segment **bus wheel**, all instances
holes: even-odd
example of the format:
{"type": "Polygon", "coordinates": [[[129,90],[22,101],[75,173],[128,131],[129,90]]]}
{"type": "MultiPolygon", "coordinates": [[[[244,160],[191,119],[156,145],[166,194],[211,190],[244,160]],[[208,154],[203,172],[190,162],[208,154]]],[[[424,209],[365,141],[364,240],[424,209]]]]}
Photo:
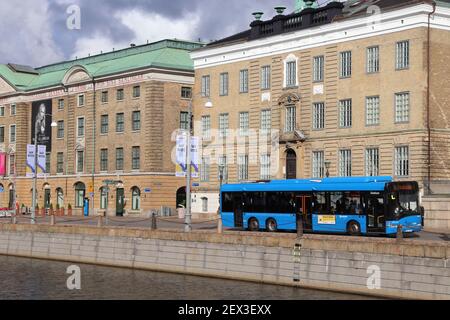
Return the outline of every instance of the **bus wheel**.
{"type": "Polygon", "coordinates": [[[355,221],[351,221],[348,225],[347,230],[348,230],[348,234],[352,236],[357,236],[361,234],[361,229],[359,223],[355,221]]]}
{"type": "Polygon", "coordinates": [[[272,232],[277,232],[278,228],[277,230],[277,224],[275,220],[271,218],[272,219],[268,219],[266,223],[266,227],[267,231],[272,232]]]}
{"type": "Polygon", "coordinates": [[[250,231],[255,232],[259,231],[259,229],[260,229],[258,220],[255,218],[251,218],[248,223],[248,227],[250,231]]]}

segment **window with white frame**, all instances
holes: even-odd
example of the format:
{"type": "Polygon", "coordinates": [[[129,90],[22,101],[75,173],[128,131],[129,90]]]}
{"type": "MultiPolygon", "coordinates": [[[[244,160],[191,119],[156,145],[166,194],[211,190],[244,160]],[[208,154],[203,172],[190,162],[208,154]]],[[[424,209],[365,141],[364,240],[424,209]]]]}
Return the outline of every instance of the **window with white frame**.
{"type": "Polygon", "coordinates": [[[248,169],[249,159],[248,155],[239,155],[238,160],[238,177],[239,181],[247,181],[248,179],[248,169]]]}
{"type": "Polygon", "coordinates": [[[316,82],[322,82],[324,79],[324,56],[318,56],[313,58],[313,81],[316,82]]]}
{"type": "Polygon", "coordinates": [[[207,140],[211,138],[211,118],[208,114],[207,116],[202,116],[202,135],[203,139],[207,140]]]}
{"type": "Polygon", "coordinates": [[[78,107],[83,107],[85,104],[85,96],[86,95],[82,94],[78,96],[78,107]]]}
{"type": "Polygon", "coordinates": [[[108,103],[109,97],[109,93],[108,91],[105,91],[101,92],[101,101],[103,104],[108,103]]]}
{"type": "Polygon", "coordinates": [[[227,96],[228,94],[229,81],[229,77],[228,73],[221,73],[220,76],[219,91],[220,96],[227,96]]]}
{"type": "Polygon", "coordinates": [[[107,172],[108,170],[108,149],[101,149],[100,154],[100,171],[103,172],[107,172]]]}
{"type": "Polygon", "coordinates": [[[76,164],[77,162],[76,169],[77,169],[76,172],[79,173],[83,173],[84,171],[84,152],[83,150],[79,150],[78,152],[77,150],[76,164]]]}
{"type": "Polygon", "coordinates": [[[373,46],[375,47],[371,47],[367,48],[367,73],[378,73],[380,70],[380,63],[379,50],[379,46],[373,46]]]}
{"type": "Polygon", "coordinates": [[[367,148],[365,154],[365,172],[366,176],[378,176],[379,174],[379,149],[377,148],[367,148]]]}
{"type": "Polygon", "coordinates": [[[352,52],[350,51],[340,52],[340,77],[342,78],[346,78],[351,77],[352,73],[352,52]]]}
{"type": "Polygon", "coordinates": [[[312,174],[313,178],[321,178],[325,176],[325,167],[324,152],[322,151],[314,151],[312,154],[312,174]]]}
{"type": "Polygon", "coordinates": [[[404,122],[408,122],[409,121],[410,107],[410,94],[409,92],[405,92],[403,93],[399,93],[395,94],[395,121],[398,123],[404,122]]]}
{"type": "Polygon", "coordinates": [[[58,152],[57,155],[57,171],[56,169],[57,174],[63,174],[64,172],[64,153],[62,152],[58,152]]]}
{"type": "Polygon", "coordinates": [[[141,158],[141,151],[139,146],[135,146],[133,147],[132,148],[132,170],[140,170],[141,158]]]}
{"type": "Polygon", "coordinates": [[[139,98],[141,95],[141,90],[140,86],[134,86],[133,88],[133,92],[132,94],[133,98],[139,98]]]}
{"type": "Polygon", "coordinates": [[[399,177],[408,177],[410,174],[410,168],[409,151],[409,147],[407,146],[400,146],[395,148],[395,175],[399,177]]]}
{"type": "Polygon", "coordinates": [[[320,130],[325,128],[325,104],[323,103],[314,103],[313,106],[313,129],[316,130],[320,130]]]}
{"type": "Polygon", "coordinates": [[[261,88],[262,90],[266,90],[270,89],[271,85],[271,67],[269,66],[263,66],[261,69],[261,88]]]}
{"type": "Polygon", "coordinates": [[[202,212],[208,212],[208,198],[204,197],[202,199],[202,212]]]}
{"type": "Polygon", "coordinates": [[[63,139],[65,135],[64,128],[65,130],[64,126],[64,122],[65,121],[61,120],[57,122],[57,138],[59,139],[63,139]]]}
{"type": "Polygon", "coordinates": [[[141,192],[139,188],[138,187],[134,187],[132,190],[132,210],[137,211],[141,209],[141,192]]]}
{"type": "Polygon", "coordinates": [[[101,134],[107,134],[109,131],[109,116],[107,115],[101,115],[101,134]]]}
{"type": "Polygon", "coordinates": [[[62,110],[64,109],[65,101],[64,99],[59,99],[58,102],[58,110],[62,110]]]}
{"type": "Polygon", "coordinates": [[[124,170],[124,149],[122,148],[116,148],[116,169],[117,171],[121,171],[124,170]]]}
{"type": "Polygon", "coordinates": [[[286,109],[286,115],[285,132],[294,132],[296,128],[296,107],[294,106],[287,106],[286,109]]]}
{"type": "Polygon", "coordinates": [[[84,137],[85,133],[85,118],[83,117],[79,117],[77,121],[77,137],[84,137]]]}
{"type": "Polygon", "coordinates": [[[132,116],[132,130],[135,131],[140,131],[141,129],[141,112],[139,111],[133,111],[132,116]]]}
{"type": "Polygon", "coordinates": [[[124,89],[118,89],[116,92],[116,97],[117,101],[123,101],[124,99],[124,89]]]}
{"type": "Polygon", "coordinates": [[[100,190],[100,209],[103,210],[107,208],[108,198],[108,192],[106,188],[104,187],[103,186],[100,190]]]}
{"type": "Polygon", "coordinates": [[[396,69],[399,70],[405,69],[409,68],[410,60],[410,46],[409,41],[402,41],[396,43],[396,69]]]}
{"type": "Polygon", "coordinates": [[[0,126],[0,143],[5,143],[5,128],[4,126],[0,126]]]}
{"type": "Polygon", "coordinates": [[[208,157],[203,157],[202,160],[202,162],[200,170],[200,174],[201,182],[209,182],[210,178],[210,158],[208,157]]]}
{"type": "Polygon", "coordinates": [[[240,93],[248,93],[249,75],[248,69],[246,69],[240,71],[240,79],[239,81],[240,93]]]}
{"type": "Polygon", "coordinates": [[[4,117],[5,115],[5,107],[4,106],[0,106],[0,117],[4,117]]]}
{"type": "Polygon", "coordinates": [[[352,151],[350,150],[340,150],[339,153],[339,176],[342,177],[348,177],[352,176],[352,151]]]}
{"type": "Polygon", "coordinates": [[[229,114],[220,114],[219,117],[219,136],[222,137],[220,138],[227,137],[229,126],[229,114]]]}
{"type": "Polygon", "coordinates": [[[295,60],[289,60],[291,61],[287,61],[285,67],[286,73],[285,71],[286,80],[285,78],[286,83],[286,87],[293,87],[297,86],[297,61],[295,60]]]}
{"type": "Polygon", "coordinates": [[[15,116],[16,114],[16,104],[11,104],[10,107],[10,114],[11,116],[15,116]]]}
{"type": "Polygon", "coordinates": [[[271,158],[270,154],[265,154],[260,156],[260,178],[263,180],[270,180],[271,178],[271,158]]]}
{"type": "Polygon", "coordinates": [[[16,141],[16,125],[11,125],[10,128],[10,136],[9,134],[10,140],[9,138],[10,143],[15,143],[16,141]]]}
{"type": "Polygon", "coordinates": [[[124,113],[117,113],[116,116],[116,132],[119,133],[123,133],[124,131],[125,122],[124,117],[124,113]]]}
{"type": "Polygon", "coordinates": [[[266,134],[270,132],[271,128],[271,110],[262,110],[261,113],[261,132],[262,134],[266,134]]]}
{"type": "Polygon", "coordinates": [[[366,125],[369,126],[375,125],[379,125],[380,121],[380,98],[379,96],[376,96],[372,97],[367,97],[366,100],[366,125]]]}
{"type": "Polygon", "coordinates": [[[220,156],[218,160],[220,161],[218,161],[219,169],[218,167],[219,174],[220,176],[220,168],[222,167],[223,169],[222,174],[223,172],[222,181],[223,183],[227,183],[228,181],[228,161],[227,156],[220,156]]]}
{"type": "Polygon", "coordinates": [[[201,90],[202,97],[209,97],[210,95],[210,76],[208,75],[204,75],[206,76],[202,76],[201,83],[201,84],[202,92],[201,90]]]}
{"type": "Polygon", "coordinates": [[[249,134],[249,113],[247,112],[241,112],[239,115],[239,135],[242,136],[248,136],[249,134]]]}
{"type": "Polygon", "coordinates": [[[351,99],[347,99],[345,100],[341,100],[339,103],[339,112],[340,118],[339,122],[341,128],[348,128],[352,126],[352,101],[351,99]]]}

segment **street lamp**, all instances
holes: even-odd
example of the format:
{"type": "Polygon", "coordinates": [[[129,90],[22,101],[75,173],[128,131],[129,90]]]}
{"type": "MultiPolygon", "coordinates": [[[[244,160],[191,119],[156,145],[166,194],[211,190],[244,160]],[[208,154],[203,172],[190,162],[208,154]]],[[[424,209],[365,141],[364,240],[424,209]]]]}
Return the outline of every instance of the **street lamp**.
{"type": "Polygon", "coordinates": [[[328,179],[330,175],[329,171],[331,164],[331,162],[329,161],[325,161],[324,165],[325,164],[326,172],[326,176],[328,179]]]}
{"type": "MultiPolygon", "coordinates": [[[[187,148],[186,157],[186,164],[187,168],[186,179],[186,203],[185,224],[185,232],[192,232],[192,223],[191,200],[192,202],[191,195],[191,135],[192,125],[193,103],[193,96],[189,101],[188,118],[187,143],[186,150],[187,148]]],[[[207,108],[213,108],[213,103],[209,100],[203,105],[207,108]]]]}
{"type": "MultiPolygon", "coordinates": [[[[34,171],[33,184],[32,203],[32,207],[31,224],[35,224],[36,223],[35,218],[36,220],[36,201],[37,203],[36,194],[37,186],[38,156],[38,136],[39,128],[38,124],[39,119],[38,119],[35,124],[34,141],[34,171]]],[[[57,124],[54,120],[51,124],[51,128],[57,127],[57,124]]],[[[45,117],[48,116],[52,117],[52,115],[48,114],[42,114],[43,117],[44,115],[44,120],[45,122],[45,117]]]]}

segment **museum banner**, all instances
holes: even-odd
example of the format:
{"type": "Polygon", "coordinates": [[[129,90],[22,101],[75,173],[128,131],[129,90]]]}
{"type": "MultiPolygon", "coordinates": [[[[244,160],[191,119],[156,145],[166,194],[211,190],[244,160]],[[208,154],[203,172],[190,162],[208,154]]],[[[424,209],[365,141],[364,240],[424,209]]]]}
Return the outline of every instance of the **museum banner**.
{"type": "Polygon", "coordinates": [[[40,145],[46,146],[47,152],[51,152],[52,138],[52,126],[51,128],[52,120],[52,100],[45,100],[33,102],[32,107],[31,140],[33,145],[35,143],[34,139],[35,139],[36,129],[37,131],[37,144],[40,145]]]}

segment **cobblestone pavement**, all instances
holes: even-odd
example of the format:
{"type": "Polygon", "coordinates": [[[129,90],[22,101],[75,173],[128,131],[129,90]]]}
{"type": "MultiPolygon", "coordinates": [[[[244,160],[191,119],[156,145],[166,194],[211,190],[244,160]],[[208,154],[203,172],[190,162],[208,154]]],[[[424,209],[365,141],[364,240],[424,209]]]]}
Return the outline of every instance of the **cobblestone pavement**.
{"type": "MultiPolygon", "coordinates": [[[[142,228],[151,228],[152,224],[151,219],[143,217],[109,217],[103,220],[104,226],[119,227],[142,228]]],[[[73,225],[98,226],[98,217],[83,217],[75,216],[73,217],[56,217],[54,222],[58,225],[73,225]]],[[[158,229],[165,229],[184,230],[185,225],[184,220],[173,217],[158,217],[157,222],[158,229]]],[[[424,240],[431,241],[441,241],[450,242],[450,233],[433,233],[423,231],[423,232],[409,236],[407,238],[418,241],[424,240]]],[[[192,225],[193,230],[202,230],[214,232],[217,228],[217,219],[209,218],[211,219],[193,220],[192,225]]],[[[18,217],[18,224],[23,224],[30,223],[31,221],[29,216],[22,216],[18,217]]],[[[50,217],[37,217],[37,224],[50,224],[50,217]]],[[[0,223],[11,223],[11,218],[5,217],[0,219],[0,223]]]]}

